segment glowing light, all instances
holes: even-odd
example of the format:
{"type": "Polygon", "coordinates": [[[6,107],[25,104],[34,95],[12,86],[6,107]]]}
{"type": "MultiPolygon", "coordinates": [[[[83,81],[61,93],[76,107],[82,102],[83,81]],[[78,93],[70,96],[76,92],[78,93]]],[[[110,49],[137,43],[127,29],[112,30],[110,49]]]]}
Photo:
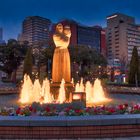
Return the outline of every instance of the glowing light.
{"type": "Polygon", "coordinates": [[[86,96],[86,101],[88,102],[92,102],[92,98],[93,98],[92,92],[93,88],[91,83],[89,82],[91,81],[87,81],[86,84],[85,88],[86,96]]]}
{"type": "Polygon", "coordinates": [[[105,102],[110,101],[111,101],[111,100],[105,97],[105,94],[103,88],[101,84],[101,81],[98,79],[96,79],[94,83],[93,90],[93,103],[105,102]]]}
{"type": "Polygon", "coordinates": [[[77,83],[75,87],[75,92],[84,92],[85,86],[84,88],[83,79],[82,77],[80,83],[81,84],[77,83]]]}
{"type": "Polygon", "coordinates": [[[46,78],[43,82],[42,89],[42,93],[41,94],[44,98],[43,104],[44,103],[52,103],[54,99],[53,98],[50,92],[50,83],[48,79],[46,78]]]}
{"type": "Polygon", "coordinates": [[[74,94],[73,96],[73,100],[80,100],[81,99],[81,95],[79,94],[74,94]]]}
{"type": "Polygon", "coordinates": [[[66,101],[65,90],[65,80],[63,78],[60,85],[59,93],[58,100],[59,103],[64,103],[66,101]]]}
{"type": "Polygon", "coordinates": [[[81,79],[80,85],[78,82],[75,87],[75,92],[85,92],[86,94],[86,100],[87,104],[94,104],[102,102],[108,102],[112,100],[107,98],[106,99],[105,94],[103,88],[101,84],[101,81],[98,79],[95,80],[94,85],[94,86],[88,81],[87,80],[86,84],[84,88],[83,79],[81,79]]]}
{"type": "Polygon", "coordinates": [[[114,16],[107,17],[107,19],[111,19],[117,17],[117,15],[112,15],[114,16]]]}
{"type": "Polygon", "coordinates": [[[33,86],[32,99],[31,97],[32,102],[39,102],[41,97],[41,86],[39,82],[39,79],[36,79],[33,85],[33,86]]]}
{"type": "Polygon", "coordinates": [[[33,85],[31,80],[29,76],[25,74],[24,77],[24,79],[21,91],[20,98],[19,102],[23,103],[27,103],[30,102],[30,97],[31,99],[33,85]]]}
{"type": "Polygon", "coordinates": [[[39,81],[39,79],[36,79],[34,83],[33,84],[29,76],[25,74],[24,77],[23,85],[22,86],[20,96],[19,102],[21,102],[23,104],[29,104],[33,102],[38,102],[42,104],[43,103],[50,103],[54,101],[54,100],[51,94],[50,93],[50,83],[48,79],[46,78],[43,82],[42,87],[39,81]]]}

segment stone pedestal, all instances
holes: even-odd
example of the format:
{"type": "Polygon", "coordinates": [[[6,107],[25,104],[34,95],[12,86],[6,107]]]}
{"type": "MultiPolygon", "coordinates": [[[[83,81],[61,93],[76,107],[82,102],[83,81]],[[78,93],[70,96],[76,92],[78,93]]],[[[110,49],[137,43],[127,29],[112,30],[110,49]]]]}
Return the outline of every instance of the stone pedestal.
{"type": "Polygon", "coordinates": [[[84,92],[73,92],[72,95],[72,102],[82,102],[85,107],[86,107],[86,93],[84,92]]]}
{"type": "MultiPolygon", "coordinates": [[[[53,94],[55,99],[59,98],[58,97],[60,86],[61,83],[52,83],[50,84],[51,90],[52,95],[53,94]]],[[[69,101],[70,97],[70,92],[71,94],[74,90],[74,85],[71,83],[65,83],[65,92],[67,101],[69,101]]]]}

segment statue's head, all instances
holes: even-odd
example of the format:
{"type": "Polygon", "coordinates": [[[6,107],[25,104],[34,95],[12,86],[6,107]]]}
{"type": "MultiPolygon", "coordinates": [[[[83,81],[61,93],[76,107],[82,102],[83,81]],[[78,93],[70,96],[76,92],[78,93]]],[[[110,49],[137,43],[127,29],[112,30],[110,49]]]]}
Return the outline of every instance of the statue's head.
{"type": "Polygon", "coordinates": [[[57,23],[56,30],[57,32],[62,33],[63,31],[63,26],[60,22],[58,25],[57,23]]]}

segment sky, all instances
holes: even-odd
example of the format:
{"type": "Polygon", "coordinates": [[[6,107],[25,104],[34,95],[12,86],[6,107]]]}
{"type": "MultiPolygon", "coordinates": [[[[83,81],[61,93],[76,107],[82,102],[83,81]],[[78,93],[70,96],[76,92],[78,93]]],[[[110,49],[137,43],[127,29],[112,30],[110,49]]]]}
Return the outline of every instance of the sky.
{"type": "Polygon", "coordinates": [[[41,16],[50,19],[53,23],[57,22],[62,19],[66,18],[75,20],[80,23],[84,25],[92,26],[95,25],[99,25],[105,27],[106,25],[106,16],[110,15],[117,12],[125,14],[132,16],[134,16],[136,20],[136,23],[140,24],[140,7],[139,9],[140,4],[140,0],[0,0],[0,25],[3,29],[3,38],[7,41],[8,39],[15,38],[15,40],[20,32],[21,34],[22,22],[27,16],[41,16]]]}

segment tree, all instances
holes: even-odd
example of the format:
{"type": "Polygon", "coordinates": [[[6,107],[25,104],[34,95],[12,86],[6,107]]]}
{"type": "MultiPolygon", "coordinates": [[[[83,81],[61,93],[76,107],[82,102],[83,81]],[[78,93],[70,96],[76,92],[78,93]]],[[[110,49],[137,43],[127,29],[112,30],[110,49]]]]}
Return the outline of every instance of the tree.
{"type": "Polygon", "coordinates": [[[32,52],[32,48],[28,48],[28,50],[25,57],[24,62],[23,74],[28,74],[32,79],[32,69],[33,63],[32,52]]]}
{"type": "Polygon", "coordinates": [[[0,70],[1,70],[8,74],[8,77],[10,80],[12,72],[15,72],[16,74],[16,70],[18,66],[19,66],[21,62],[24,58],[27,48],[27,46],[23,44],[24,45],[20,45],[15,39],[12,39],[8,40],[8,42],[6,46],[0,46],[0,70]]]}
{"type": "Polygon", "coordinates": [[[129,84],[136,84],[137,87],[137,85],[139,74],[139,63],[138,52],[136,47],[134,47],[133,50],[131,59],[130,64],[129,75],[128,80],[129,84]]]}
{"type": "Polygon", "coordinates": [[[74,46],[70,46],[69,49],[72,63],[73,62],[81,63],[79,62],[81,62],[85,64],[86,65],[90,63],[90,64],[101,65],[106,65],[107,63],[106,59],[99,53],[93,48],[87,46],[81,45],[78,45],[74,46]]]}
{"type": "MultiPolygon", "coordinates": [[[[81,45],[77,45],[75,46],[70,46],[69,49],[71,61],[71,64],[73,64],[77,63],[80,67],[80,71],[78,73],[79,77],[87,77],[85,78],[89,77],[91,78],[94,73],[95,75],[95,70],[96,72],[99,65],[102,66],[106,66],[107,62],[105,58],[98,52],[93,48],[87,46],[81,45]]],[[[75,70],[72,74],[72,76],[74,76],[73,74],[75,74],[75,70]]]]}

